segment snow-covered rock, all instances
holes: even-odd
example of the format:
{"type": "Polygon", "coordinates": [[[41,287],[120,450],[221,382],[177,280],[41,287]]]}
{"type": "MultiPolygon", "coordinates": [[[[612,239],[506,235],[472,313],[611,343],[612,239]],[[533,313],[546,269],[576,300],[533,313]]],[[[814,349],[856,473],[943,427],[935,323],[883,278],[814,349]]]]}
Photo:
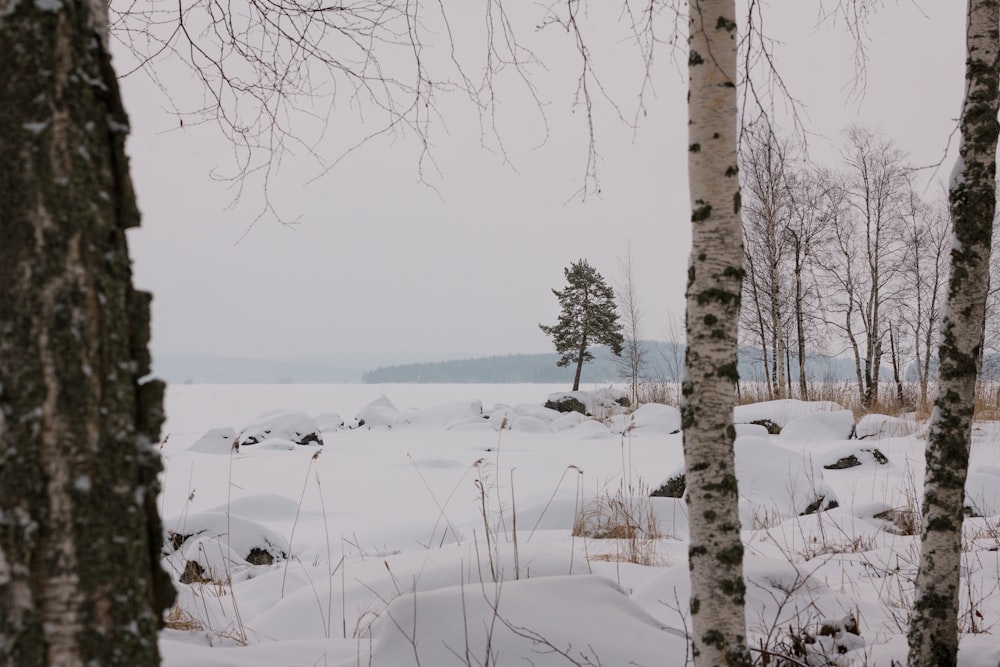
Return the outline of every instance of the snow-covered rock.
{"type": "Polygon", "coordinates": [[[830,470],[841,470],[859,467],[876,468],[889,462],[888,457],[879,449],[872,444],[856,444],[852,442],[841,445],[833,445],[817,449],[810,450],[813,459],[825,469],[830,470]]]}
{"type": "Polygon", "coordinates": [[[649,403],[639,406],[630,416],[633,433],[638,434],[669,434],[678,432],[681,427],[681,414],[677,407],[655,403],[649,403]]]}
{"type": "Polygon", "coordinates": [[[895,417],[878,414],[869,414],[862,417],[858,422],[855,429],[855,435],[856,439],[906,437],[916,432],[920,426],[914,419],[895,417]]]}
{"type": "Polygon", "coordinates": [[[280,411],[263,415],[255,422],[244,427],[237,438],[237,443],[241,447],[259,444],[271,440],[286,441],[298,445],[317,444],[322,445],[323,441],[320,429],[315,419],[303,412],[285,411],[280,411]]]}
{"type": "Polygon", "coordinates": [[[602,417],[622,411],[628,404],[627,392],[620,388],[609,387],[597,389],[593,391],[581,391],[559,392],[550,394],[544,406],[561,412],[576,411],[583,411],[586,415],[602,417]]]}
{"type": "Polygon", "coordinates": [[[781,433],[781,439],[795,442],[802,445],[807,445],[838,440],[847,440],[851,438],[854,432],[855,424],[853,413],[848,410],[835,410],[837,411],[819,412],[800,416],[790,420],[783,427],[781,433]]]}
{"type": "Polygon", "coordinates": [[[259,523],[245,518],[222,512],[205,512],[170,518],[164,521],[164,554],[179,555],[183,562],[194,561],[198,564],[206,578],[215,579],[234,564],[247,563],[260,564],[286,558],[288,553],[288,542],[283,537],[259,523]]]}
{"type": "Polygon", "coordinates": [[[233,448],[233,444],[237,434],[233,428],[227,427],[222,427],[209,430],[194,442],[188,449],[192,451],[211,454],[230,454],[233,448]]]}
{"type": "Polygon", "coordinates": [[[842,406],[836,403],[828,401],[804,401],[793,399],[784,399],[780,400],[767,401],[738,406],[734,407],[734,422],[739,423],[749,423],[766,420],[775,424],[782,428],[795,418],[810,414],[843,410],[842,406]]]}
{"type": "Polygon", "coordinates": [[[568,412],[561,417],[555,420],[551,424],[552,431],[562,431],[576,426],[584,422],[589,420],[589,418],[578,412],[568,412]]]}
{"type": "Polygon", "coordinates": [[[400,412],[390,400],[386,396],[382,396],[369,403],[358,412],[355,419],[354,427],[366,427],[370,428],[379,426],[386,427],[391,427],[395,421],[400,416],[400,412]]]}
{"type": "Polygon", "coordinates": [[[327,412],[317,415],[316,422],[319,429],[323,432],[330,432],[339,430],[345,428],[345,422],[339,413],[327,412]]]}
{"type": "Polygon", "coordinates": [[[769,437],[770,433],[766,427],[760,424],[746,423],[734,423],[737,438],[749,436],[754,436],[766,438],[769,437]]]}
{"type": "Polygon", "coordinates": [[[737,438],[735,445],[737,475],[741,499],[740,514],[744,526],[751,526],[756,515],[789,517],[835,507],[839,503],[833,490],[824,479],[823,469],[809,457],[774,444],[771,440],[753,436],[737,438]]]}
{"type": "Polygon", "coordinates": [[[505,406],[494,406],[488,413],[488,421],[495,430],[509,429],[514,420],[515,420],[521,415],[512,407],[503,405],[505,406]]]}

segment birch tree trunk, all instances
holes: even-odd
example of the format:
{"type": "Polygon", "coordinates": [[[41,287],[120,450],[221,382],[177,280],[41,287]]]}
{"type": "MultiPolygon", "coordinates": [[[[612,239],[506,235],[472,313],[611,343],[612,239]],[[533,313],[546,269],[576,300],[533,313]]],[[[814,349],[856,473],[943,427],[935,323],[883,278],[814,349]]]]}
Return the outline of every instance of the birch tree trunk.
{"type": "Polygon", "coordinates": [[[149,295],[133,291],[124,229],[139,223],[124,150],[127,123],[107,50],[106,5],[98,0],[0,1],[0,381],[0,666],[21,667],[103,665],[142,666],[159,664],[156,633],[174,590],[159,565],[162,534],[155,504],[160,464],[155,446],[162,420],[162,383],[139,381],[149,373],[149,295]]]}
{"type": "Polygon", "coordinates": [[[964,489],[967,474],[976,383],[982,346],[996,192],[995,188],[997,139],[1000,128],[996,117],[1000,108],[1000,3],[996,0],[970,0],[968,4],[966,81],[965,98],[961,119],[960,158],[952,177],[949,199],[953,228],[952,267],[940,345],[940,379],[926,451],[926,474],[924,491],[922,549],[909,632],[909,666],[914,667],[957,665],[959,596],[964,489]]]}
{"type": "Polygon", "coordinates": [[[804,316],[804,294],[802,278],[803,264],[802,257],[801,240],[797,233],[794,237],[795,248],[794,265],[795,303],[795,316],[798,364],[799,400],[808,400],[808,389],[806,369],[807,362],[806,357],[805,325],[804,316]]]}
{"type": "Polygon", "coordinates": [[[695,665],[750,665],[744,613],[745,585],[742,572],[743,546],[741,540],[733,445],[735,431],[732,420],[737,375],[737,330],[743,273],[743,259],[737,155],[737,29],[734,0],[694,0],[690,6],[689,61],[689,169],[693,235],[686,299],[686,376],[682,390],[682,411],[690,529],[692,647],[695,665]]]}

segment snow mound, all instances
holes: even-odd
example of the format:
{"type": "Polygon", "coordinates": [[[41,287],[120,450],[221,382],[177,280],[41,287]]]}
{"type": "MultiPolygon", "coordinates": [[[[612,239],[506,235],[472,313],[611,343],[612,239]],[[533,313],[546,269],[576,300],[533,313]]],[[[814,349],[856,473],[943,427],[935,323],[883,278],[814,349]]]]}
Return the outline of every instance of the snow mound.
{"type": "Polygon", "coordinates": [[[472,416],[478,419],[482,418],[483,409],[481,401],[465,401],[453,402],[425,408],[416,408],[403,411],[394,419],[392,427],[409,426],[429,427],[446,425],[457,420],[472,416]]]}
{"type": "Polygon", "coordinates": [[[1000,514],[1000,468],[993,466],[980,466],[969,472],[966,482],[965,490],[966,498],[966,505],[974,515],[986,517],[994,517],[1000,514]]]}
{"type": "Polygon", "coordinates": [[[808,457],[781,447],[764,438],[750,436],[737,439],[735,445],[737,476],[741,498],[740,509],[741,521],[744,526],[753,526],[755,517],[790,517],[827,509],[838,505],[836,495],[824,478],[823,469],[808,457]]]}
{"type": "Polygon", "coordinates": [[[793,399],[783,399],[736,406],[734,410],[734,423],[749,423],[764,420],[770,421],[783,428],[787,424],[795,418],[810,414],[843,410],[842,406],[836,403],[828,401],[804,401],[793,399]]]}
{"type": "Polygon", "coordinates": [[[525,416],[516,418],[510,425],[511,430],[517,432],[542,433],[550,433],[552,430],[548,422],[535,416],[525,416]]]}
{"type": "Polygon", "coordinates": [[[511,425],[520,415],[515,409],[509,406],[494,406],[488,413],[488,421],[495,430],[500,430],[503,428],[509,429],[511,425]]]}
{"type": "Polygon", "coordinates": [[[568,412],[561,417],[555,420],[551,424],[552,431],[563,431],[575,427],[588,420],[588,418],[582,414],[577,412],[568,412]]]}
{"type": "Polygon", "coordinates": [[[578,575],[506,581],[501,585],[457,586],[396,597],[371,631],[376,639],[372,648],[374,665],[415,666],[413,640],[420,646],[420,664],[443,665],[454,663],[456,650],[471,656],[502,655],[508,664],[530,664],[539,667],[562,667],[568,662],[561,653],[570,646],[577,664],[659,664],[665,655],[683,655],[685,650],[683,633],[664,632],[663,625],[637,605],[618,585],[606,578],[590,575],[578,575]],[[494,624],[469,623],[468,619],[489,618],[494,612],[502,620],[494,624]],[[582,637],[589,638],[586,645],[576,643],[582,637]]]}
{"type": "Polygon", "coordinates": [[[232,450],[234,441],[237,435],[236,431],[232,428],[228,427],[210,429],[193,443],[188,449],[191,451],[210,454],[230,454],[232,450]]]}
{"type": "Polygon", "coordinates": [[[287,411],[279,411],[263,415],[255,422],[244,427],[237,438],[237,442],[240,447],[249,446],[263,443],[269,440],[287,441],[297,445],[316,444],[322,445],[323,441],[319,428],[315,419],[303,412],[287,411]]]}
{"type": "Polygon", "coordinates": [[[339,413],[327,412],[317,415],[316,422],[319,429],[323,432],[328,432],[337,431],[345,427],[345,422],[339,413]]]}
{"type": "Polygon", "coordinates": [[[765,426],[759,424],[745,423],[734,423],[737,438],[741,437],[752,436],[767,438],[770,434],[765,426]]]}
{"type": "Polygon", "coordinates": [[[512,407],[514,411],[518,416],[533,417],[539,419],[547,423],[550,423],[561,417],[563,413],[545,407],[527,403],[519,403],[512,407]]]}
{"type": "Polygon", "coordinates": [[[480,430],[491,431],[495,430],[486,417],[482,415],[477,415],[470,414],[461,416],[450,421],[444,425],[445,430],[480,430]]]}
{"type": "Polygon", "coordinates": [[[613,437],[612,433],[605,425],[598,421],[584,418],[586,419],[573,428],[572,432],[574,435],[584,439],[604,439],[613,437]]]}
{"type": "Polygon", "coordinates": [[[869,414],[862,417],[856,426],[855,435],[856,439],[879,438],[889,438],[904,437],[914,434],[920,426],[915,419],[901,418],[878,414],[869,414]]]}
{"type": "Polygon", "coordinates": [[[211,509],[208,513],[224,514],[228,511],[231,515],[259,521],[292,521],[299,509],[298,503],[288,497],[270,493],[258,493],[234,499],[227,504],[211,509]]]}
{"type": "Polygon", "coordinates": [[[254,521],[222,512],[204,512],[165,520],[164,549],[165,554],[180,554],[184,561],[196,561],[207,572],[220,572],[219,565],[229,565],[233,561],[244,564],[256,551],[267,553],[274,560],[287,558],[288,542],[275,532],[254,521]]]}
{"type": "Polygon", "coordinates": [[[820,412],[800,416],[790,420],[783,426],[780,437],[784,440],[793,441],[801,445],[809,445],[838,440],[847,440],[851,438],[855,428],[854,414],[848,410],[837,410],[826,412],[820,412]]]}
{"type": "Polygon", "coordinates": [[[400,415],[400,411],[395,406],[386,396],[383,396],[371,402],[362,408],[357,414],[355,419],[354,428],[365,426],[369,428],[380,426],[390,427],[400,415]]]}
{"type": "Polygon", "coordinates": [[[678,432],[681,427],[681,413],[676,407],[660,404],[650,403],[639,406],[630,416],[630,421],[633,435],[657,434],[670,434],[678,432]]]}

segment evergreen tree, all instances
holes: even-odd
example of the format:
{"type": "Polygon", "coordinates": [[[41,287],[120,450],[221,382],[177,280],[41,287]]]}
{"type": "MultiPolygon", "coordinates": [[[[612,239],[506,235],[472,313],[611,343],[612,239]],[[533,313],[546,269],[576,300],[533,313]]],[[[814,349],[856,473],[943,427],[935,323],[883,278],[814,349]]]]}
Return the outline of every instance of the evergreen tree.
{"type": "Polygon", "coordinates": [[[569,285],[563,290],[552,290],[559,301],[561,309],[557,324],[550,326],[539,324],[543,332],[553,337],[556,351],[562,355],[556,365],[562,367],[576,362],[576,371],[573,386],[573,392],[579,389],[583,363],[594,358],[587,348],[595,344],[605,344],[617,355],[621,355],[624,339],[616,308],[614,291],[600,274],[582,258],[563,271],[569,285]]]}

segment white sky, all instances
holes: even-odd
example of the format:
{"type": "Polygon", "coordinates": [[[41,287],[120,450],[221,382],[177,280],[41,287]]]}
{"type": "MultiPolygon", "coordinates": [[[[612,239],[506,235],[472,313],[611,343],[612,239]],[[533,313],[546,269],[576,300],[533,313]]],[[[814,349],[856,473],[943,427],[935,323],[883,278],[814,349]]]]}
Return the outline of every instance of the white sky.
{"type": "MultiPolygon", "coordinates": [[[[302,217],[294,230],[266,219],[247,231],[259,204],[259,183],[253,182],[238,206],[227,210],[233,193],[208,175],[213,168],[230,169],[232,151],[208,126],[179,128],[161,93],[140,75],[124,80],[124,94],[134,127],[128,147],[143,217],[143,228],[129,233],[138,285],[154,292],[153,352],[272,358],[373,353],[400,360],[548,351],[552,345],[536,324],[555,322],[558,304],[549,290],[563,285],[562,267],[585,257],[613,282],[619,278],[619,260],[631,244],[645,337],[664,338],[670,317],[682,318],[684,277],[689,252],[685,88],[676,67],[663,50],[653,74],[657,94],[636,132],[622,124],[606,104],[598,107],[601,196],[573,199],[582,182],[587,139],[581,111],[572,109],[575,69],[569,36],[550,29],[534,34],[536,18],[526,17],[525,33],[547,62],[535,79],[546,105],[550,136],[543,147],[533,150],[545,131],[524,91],[505,85],[501,99],[506,145],[517,172],[479,145],[475,112],[456,98],[440,101],[445,124],[435,125],[433,154],[442,173],[427,176],[440,194],[417,182],[417,144],[408,137],[373,142],[317,181],[315,161],[288,156],[272,189],[272,198],[287,217],[302,217]]],[[[776,47],[780,71],[792,93],[807,105],[812,155],[825,160],[836,154],[829,141],[852,121],[881,128],[921,165],[940,160],[960,107],[963,78],[965,4],[924,0],[889,5],[872,21],[867,90],[862,101],[848,97],[854,73],[852,45],[840,25],[816,29],[817,1],[776,2],[764,30],[784,43],[776,47]]],[[[634,115],[640,68],[637,52],[612,40],[605,53],[593,52],[598,71],[629,119],[634,115]]],[[[329,160],[364,131],[349,108],[334,115],[324,153],[329,160]]],[[[201,95],[189,75],[175,76],[171,94],[182,104],[201,95]]],[[[314,127],[303,118],[304,135],[314,127]]]]}

